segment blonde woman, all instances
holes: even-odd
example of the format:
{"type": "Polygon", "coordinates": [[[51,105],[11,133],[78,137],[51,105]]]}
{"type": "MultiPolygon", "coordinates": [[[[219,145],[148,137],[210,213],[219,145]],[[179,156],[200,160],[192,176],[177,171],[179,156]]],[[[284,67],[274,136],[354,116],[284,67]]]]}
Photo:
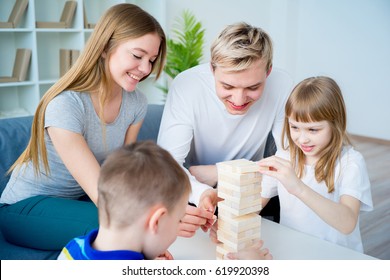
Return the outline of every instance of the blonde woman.
{"type": "Polygon", "coordinates": [[[109,8],[97,24],[81,55],[73,67],[56,83],[47,92],[39,103],[33,122],[31,139],[26,149],[12,167],[12,175],[1,197],[1,225],[4,236],[9,242],[23,246],[46,250],[59,250],[71,239],[97,227],[98,223],[96,204],[98,199],[97,185],[100,166],[110,152],[121,146],[135,142],[147,108],[147,98],[136,89],[137,84],[154,72],[158,76],[162,72],[166,51],[166,38],[160,24],[148,13],[133,4],[120,4],[109,8]]]}

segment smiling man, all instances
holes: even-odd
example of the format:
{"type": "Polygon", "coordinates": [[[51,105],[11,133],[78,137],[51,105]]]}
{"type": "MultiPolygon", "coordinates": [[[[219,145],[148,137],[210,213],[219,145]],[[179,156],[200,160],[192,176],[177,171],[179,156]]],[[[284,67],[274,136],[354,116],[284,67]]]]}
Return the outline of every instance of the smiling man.
{"type": "Polygon", "coordinates": [[[186,167],[192,186],[190,201],[199,207],[187,207],[187,214],[183,220],[179,234],[183,236],[191,236],[201,224],[205,230],[212,222],[212,212],[216,202],[216,194],[211,187],[217,184],[217,162],[243,158],[256,161],[262,159],[268,134],[271,130],[276,143],[280,147],[280,137],[284,119],[284,106],[293,84],[289,75],[282,71],[272,68],[273,48],[269,35],[261,29],[244,23],[237,23],[226,27],[211,46],[211,61],[183,72],[176,77],[170,87],[163,114],[158,140],[158,144],[169,151],[180,164],[186,167]]]}

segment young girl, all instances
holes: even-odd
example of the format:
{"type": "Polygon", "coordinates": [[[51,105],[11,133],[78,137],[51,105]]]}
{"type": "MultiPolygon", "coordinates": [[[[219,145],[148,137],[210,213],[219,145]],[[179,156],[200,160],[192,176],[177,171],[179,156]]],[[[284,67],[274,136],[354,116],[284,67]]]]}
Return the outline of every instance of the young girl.
{"type": "Polygon", "coordinates": [[[346,111],[344,101],[339,87],[335,81],[327,77],[313,77],[304,80],[296,86],[287,101],[285,109],[285,120],[282,135],[282,146],[284,150],[278,152],[273,156],[259,161],[260,171],[264,175],[262,185],[263,208],[271,197],[279,195],[281,208],[280,223],[292,228],[358,251],[363,252],[363,248],[359,228],[359,212],[373,210],[369,179],[365,163],[362,155],[351,147],[346,131],[346,111]]]}
{"type": "Polygon", "coordinates": [[[146,97],[136,89],[138,83],[154,72],[157,78],[162,71],[166,50],[166,38],[163,30],[155,18],[137,6],[130,4],[119,4],[109,8],[97,24],[78,60],[68,72],[46,92],[39,104],[35,114],[32,126],[32,136],[26,149],[12,167],[13,172],[0,200],[1,230],[7,241],[22,246],[45,250],[59,250],[72,238],[81,235],[98,226],[97,209],[97,185],[100,166],[110,152],[117,148],[135,141],[146,113],[147,105],[146,97]]]}

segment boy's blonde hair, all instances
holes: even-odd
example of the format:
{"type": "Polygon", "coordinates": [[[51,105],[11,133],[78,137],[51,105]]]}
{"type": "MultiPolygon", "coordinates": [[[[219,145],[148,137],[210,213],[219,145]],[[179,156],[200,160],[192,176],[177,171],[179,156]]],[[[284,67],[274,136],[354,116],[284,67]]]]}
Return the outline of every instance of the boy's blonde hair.
{"type": "Polygon", "coordinates": [[[312,122],[327,121],[331,128],[332,134],[330,142],[320,153],[320,157],[315,166],[315,177],[318,182],[325,181],[328,188],[328,194],[334,191],[335,172],[335,167],[340,156],[343,145],[351,144],[346,131],[347,122],[346,117],[346,109],[343,97],[340,89],[337,83],[332,79],[328,77],[321,76],[308,78],[299,83],[293,90],[287,101],[285,108],[285,115],[284,126],[282,134],[282,146],[286,150],[285,139],[287,138],[290,151],[292,164],[296,168],[299,178],[303,176],[305,160],[305,156],[301,149],[295,145],[291,137],[290,131],[289,118],[301,122],[312,122]]]}
{"type": "Polygon", "coordinates": [[[42,162],[44,170],[47,174],[50,172],[47,157],[47,152],[44,140],[44,134],[45,112],[50,101],[65,90],[71,90],[81,92],[96,92],[99,96],[100,115],[99,116],[102,121],[103,132],[104,132],[103,117],[103,108],[106,102],[110,97],[113,82],[107,62],[111,55],[118,45],[131,39],[135,39],[143,36],[147,34],[155,33],[159,36],[161,41],[158,56],[152,65],[152,69],[151,73],[156,73],[156,79],[161,74],[166,54],[166,38],[163,30],[155,18],[148,13],[137,6],[132,4],[118,4],[108,9],[98,22],[94,29],[80,56],[68,72],[48,90],[39,103],[34,118],[32,125],[31,136],[28,146],[11,168],[10,171],[20,164],[32,161],[36,175],[41,172],[40,159],[42,162]],[[102,57],[103,52],[106,52],[106,58],[102,57]]]}
{"type": "Polygon", "coordinates": [[[118,227],[127,226],[133,224],[135,220],[150,210],[150,208],[156,205],[162,205],[166,207],[170,213],[182,198],[189,195],[191,188],[188,176],[183,169],[168,152],[151,141],[143,141],[122,147],[109,155],[101,167],[101,171],[98,183],[98,198],[99,224],[105,226],[113,226],[118,227]]]}
{"type": "Polygon", "coordinates": [[[273,54],[273,47],[271,39],[267,33],[260,28],[252,26],[246,23],[242,22],[227,26],[213,43],[211,47],[211,64],[214,70],[217,67],[225,68],[233,72],[243,71],[250,67],[254,62],[260,59],[266,61],[266,72],[268,73],[272,66],[273,54]]]}

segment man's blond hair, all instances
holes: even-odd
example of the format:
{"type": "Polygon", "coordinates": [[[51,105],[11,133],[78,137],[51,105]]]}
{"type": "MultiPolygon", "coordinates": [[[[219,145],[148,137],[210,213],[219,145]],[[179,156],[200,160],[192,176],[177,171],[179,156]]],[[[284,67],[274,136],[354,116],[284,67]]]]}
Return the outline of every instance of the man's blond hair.
{"type": "Polygon", "coordinates": [[[248,68],[256,61],[260,59],[266,61],[266,70],[268,73],[272,66],[273,52],[273,47],[271,39],[267,33],[262,28],[255,27],[243,22],[229,25],[224,29],[213,43],[211,47],[211,63],[214,71],[216,67],[221,67],[234,72],[238,71],[242,71],[248,68]]]}

